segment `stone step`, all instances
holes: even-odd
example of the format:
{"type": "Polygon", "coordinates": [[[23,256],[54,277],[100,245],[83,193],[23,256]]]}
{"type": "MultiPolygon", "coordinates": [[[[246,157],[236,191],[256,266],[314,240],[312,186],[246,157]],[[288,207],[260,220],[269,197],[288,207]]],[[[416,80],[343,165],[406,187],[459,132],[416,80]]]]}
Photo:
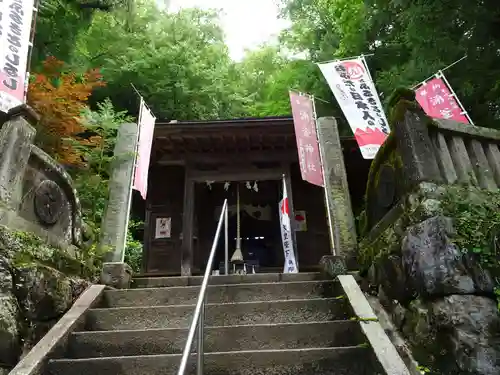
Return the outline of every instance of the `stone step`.
{"type": "MultiPolygon", "coordinates": [[[[204,375],[222,375],[226,374],[237,375],[265,374],[272,375],[382,375],[383,372],[371,349],[363,347],[348,347],[344,348],[321,348],[227,352],[207,353],[204,357],[204,375]]],[[[145,375],[176,375],[180,362],[180,354],[173,355],[158,355],[96,358],[80,359],[62,359],[50,360],[47,367],[49,374],[54,375],[145,375]]],[[[194,365],[195,359],[191,357],[186,374],[195,374],[194,365]]]]}
{"type": "MultiPolygon", "coordinates": [[[[249,284],[209,285],[207,291],[207,303],[223,303],[278,300],[301,299],[327,297],[335,297],[342,294],[342,290],[339,284],[332,281],[306,281],[300,282],[265,283],[249,284]]],[[[185,287],[148,288],[125,290],[112,290],[104,292],[104,305],[108,307],[153,306],[196,304],[200,287],[195,285],[185,287]]]]}
{"type": "MultiPolygon", "coordinates": [[[[222,327],[205,327],[205,352],[214,352],[308,348],[354,346],[364,343],[366,339],[357,321],[335,321],[331,322],[300,323],[271,325],[249,325],[222,327]]],[[[159,329],[157,330],[111,331],[103,332],[77,332],[72,334],[69,339],[69,348],[68,355],[72,358],[77,358],[169,354],[181,354],[188,335],[188,329],[159,329]]]]}
{"type": "MultiPolygon", "coordinates": [[[[261,283],[302,281],[325,280],[330,280],[327,276],[318,272],[313,272],[305,273],[290,274],[268,273],[262,273],[243,275],[229,275],[211,276],[209,280],[209,284],[214,285],[237,284],[248,283],[261,283]]],[[[178,286],[188,286],[201,285],[203,277],[201,276],[192,276],[190,277],[148,277],[134,278],[132,284],[133,288],[167,287],[178,286]]]]}
{"type": "MultiPolygon", "coordinates": [[[[351,307],[345,298],[325,298],[321,299],[293,300],[215,304],[206,304],[205,321],[206,326],[221,326],[255,324],[295,323],[349,319],[353,315],[351,307]]],[[[92,309],[87,312],[86,330],[98,331],[119,330],[136,330],[162,328],[189,328],[195,305],[178,305],[176,306],[157,306],[108,308],[92,309]]]]}

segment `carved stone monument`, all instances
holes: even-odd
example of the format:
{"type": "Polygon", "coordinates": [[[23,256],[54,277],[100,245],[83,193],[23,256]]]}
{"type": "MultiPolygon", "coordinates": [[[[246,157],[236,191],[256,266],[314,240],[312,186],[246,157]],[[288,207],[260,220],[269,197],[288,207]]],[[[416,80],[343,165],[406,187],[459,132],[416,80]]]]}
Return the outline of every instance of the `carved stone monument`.
{"type": "Polygon", "coordinates": [[[6,115],[2,115],[0,133],[0,224],[16,230],[33,232],[52,245],[75,251],[77,247],[81,245],[82,229],[81,211],[79,202],[70,177],[58,163],[42,150],[33,144],[36,133],[34,126],[38,120],[38,115],[28,106],[23,105],[13,109],[6,115]]]}

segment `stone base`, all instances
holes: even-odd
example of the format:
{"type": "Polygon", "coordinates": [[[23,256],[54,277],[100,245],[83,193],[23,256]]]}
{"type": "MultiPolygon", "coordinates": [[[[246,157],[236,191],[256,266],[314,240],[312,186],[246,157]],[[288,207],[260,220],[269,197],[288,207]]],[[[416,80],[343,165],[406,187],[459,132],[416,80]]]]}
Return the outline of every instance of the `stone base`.
{"type": "Polygon", "coordinates": [[[324,255],[320,261],[320,265],[322,272],[326,274],[334,279],[340,275],[347,274],[347,268],[345,260],[342,256],[328,255],[324,255]]]}
{"type": "Polygon", "coordinates": [[[132,279],[132,270],[128,264],[120,262],[108,262],[103,264],[103,267],[101,273],[100,282],[105,285],[118,289],[129,289],[132,279]]]}

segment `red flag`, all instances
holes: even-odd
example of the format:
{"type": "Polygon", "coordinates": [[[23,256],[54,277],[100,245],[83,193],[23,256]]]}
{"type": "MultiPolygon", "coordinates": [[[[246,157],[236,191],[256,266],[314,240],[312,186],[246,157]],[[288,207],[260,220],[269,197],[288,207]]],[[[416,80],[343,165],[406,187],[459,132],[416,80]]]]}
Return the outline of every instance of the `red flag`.
{"type": "Polygon", "coordinates": [[[306,95],[300,95],[294,92],[290,92],[291,105],[297,143],[297,147],[299,156],[299,162],[302,179],[312,184],[319,186],[323,186],[323,176],[320,153],[316,130],[315,120],[314,105],[312,98],[306,95]]]}
{"type": "Polygon", "coordinates": [[[417,89],[415,91],[416,95],[416,99],[426,114],[431,117],[442,119],[448,119],[467,124],[470,123],[466,116],[462,114],[463,110],[460,107],[447,85],[441,78],[435,78],[426,82],[417,89]]]}

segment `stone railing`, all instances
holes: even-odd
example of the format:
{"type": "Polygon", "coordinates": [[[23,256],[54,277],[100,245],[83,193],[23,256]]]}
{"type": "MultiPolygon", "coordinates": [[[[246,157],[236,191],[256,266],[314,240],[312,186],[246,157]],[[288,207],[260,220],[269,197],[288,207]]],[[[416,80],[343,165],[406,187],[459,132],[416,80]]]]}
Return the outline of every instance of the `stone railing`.
{"type": "Polygon", "coordinates": [[[491,257],[482,258],[484,254],[491,254],[493,249],[485,248],[492,234],[497,238],[497,234],[488,232],[492,223],[484,223],[484,216],[474,216],[476,211],[496,212],[494,207],[485,205],[500,201],[500,131],[443,120],[431,120],[412,101],[402,100],[393,109],[392,132],[372,163],[366,191],[366,208],[358,254],[366,289],[377,296],[391,317],[394,324],[410,345],[417,360],[437,373],[473,375],[487,375],[500,372],[500,350],[496,344],[500,337],[500,315],[493,291],[499,286],[495,281],[499,267],[491,257]],[[461,221],[480,232],[484,241],[478,244],[467,237],[467,245],[459,241],[470,234],[461,232],[461,221]],[[463,212],[473,205],[472,210],[463,212]]]}
{"type": "Polygon", "coordinates": [[[61,165],[39,148],[33,144],[36,130],[30,125],[38,120],[36,114],[26,107],[20,107],[11,111],[8,116],[0,120],[0,223],[14,230],[33,232],[53,245],[65,248],[82,245],[82,224],[80,204],[70,178],[61,165]]]}
{"type": "Polygon", "coordinates": [[[472,186],[490,191],[497,191],[500,186],[500,131],[468,125],[449,120],[429,119],[419,110],[407,110],[401,119],[393,124],[393,131],[373,162],[367,184],[366,203],[366,229],[370,230],[387,214],[395,207],[402,197],[423,182],[451,185],[456,184],[472,186]]]}
{"type": "Polygon", "coordinates": [[[450,185],[456,183],[475,186],[486,190],[495,191],[500,187],[500,153],[499,149],[500,139],[500,132],[492,129],[471,126],[447,120],[434,120],[428,128],[430,140],[434,149],[434,153],[439,169],[442,180],[450,185]]]}

